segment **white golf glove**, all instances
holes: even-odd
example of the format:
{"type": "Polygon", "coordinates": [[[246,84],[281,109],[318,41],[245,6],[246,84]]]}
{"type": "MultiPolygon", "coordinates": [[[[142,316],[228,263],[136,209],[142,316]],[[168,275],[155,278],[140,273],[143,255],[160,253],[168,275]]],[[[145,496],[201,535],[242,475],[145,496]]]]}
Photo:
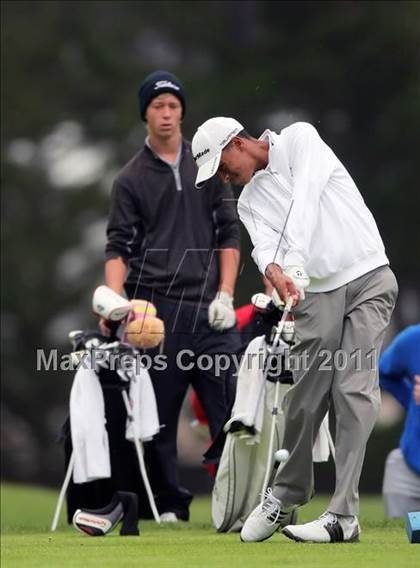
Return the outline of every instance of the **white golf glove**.
{"type": "Polygon", "coordinates": [[[298,289],[300,293],[300,299],[303,300],[305,299],[305,290],[310,284],[310,279],[307,274],[303,267],[295,266],[289,266],[284,268],[284,273],[292,279],[295,285],[298,289]]]}
{"type": "Polygon", "coordinates": [[[210,305],[208,309],[209,325],[214,329],[218,331],[222,331],[230,328],[234,326],[236,322],[236,317],[233,305],[233,297],[226,292],[220,291],[210,305]]]}

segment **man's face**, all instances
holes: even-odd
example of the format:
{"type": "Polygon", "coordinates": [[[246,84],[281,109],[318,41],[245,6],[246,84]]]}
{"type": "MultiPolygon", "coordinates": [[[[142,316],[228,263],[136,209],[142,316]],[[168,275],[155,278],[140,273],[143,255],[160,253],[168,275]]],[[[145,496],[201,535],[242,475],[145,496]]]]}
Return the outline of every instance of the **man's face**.
{"type": "Polygon", "coordinates": [[[244,139],[236,137],[223,149],[219,166],[217,173],[220,178],[223,182],[230,182],[236,185],[245,185],[250,181],[254,173],[255,165],[255,161],[246,150],[245,146],[244,139]]]}
{"type": "Polygon", "coordinates": [[[147,108],[146,115],[147,123],[150,134],[162,138],[170,138],[179,131],[182,115],[182,106],[180,100],[172,94],[168,93],[163,93],[153,99],[147,108]]]}

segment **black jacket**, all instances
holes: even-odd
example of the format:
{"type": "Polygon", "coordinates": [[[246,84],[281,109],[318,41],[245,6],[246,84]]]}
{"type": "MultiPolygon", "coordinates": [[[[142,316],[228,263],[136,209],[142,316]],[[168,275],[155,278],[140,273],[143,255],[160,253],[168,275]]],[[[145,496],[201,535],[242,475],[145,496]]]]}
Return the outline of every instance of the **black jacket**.
{"type": "Polygon", "coordinates": [[[178,189],[172,168],[162,160],[146,145],[122,169],[114,182],[107,233],[106,259],[121,257],[127,262],[129,269],[126,284],[129,289],[139,286],[174,299],[182,298],[186,301],[207,303],[213,299],[219,284],[218,249],[240,247],[240,232],[234,197],[230,188],[224,185],[215,177],[210,180],[204,189],[198,190],[194,187],[197,170],[188,141],[183,141],[181,158],[179,167],[182,189],[178,189]]]}

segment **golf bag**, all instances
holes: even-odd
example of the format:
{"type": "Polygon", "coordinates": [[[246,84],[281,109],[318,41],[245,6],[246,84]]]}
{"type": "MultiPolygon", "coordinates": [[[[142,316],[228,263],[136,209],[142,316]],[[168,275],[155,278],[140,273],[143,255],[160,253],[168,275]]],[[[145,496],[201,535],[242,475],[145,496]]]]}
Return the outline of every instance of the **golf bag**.
{"type": "MultiPolygon", "coordinates": [[[[137,366],[139,352],[133,346],[113,340],[94,332],[72,332],[69,336],[73,343],[74,353],[82,353],[93,349],[100,350],[107,354],[96,367],[95,371],[103,394],[103,406],[106,424],[107,444],[109,444],[109,466],[110,474],[87,482],[73,482],[75,461],[70,418],[64,424],[61,437],[64,441],[66,473],[52,525],[52,531],[56,528],[63,500],[67,498],[67,519],[70,524],[74,514],[78,509],[87,510],[96,510],[108,506],[116,492],[131,492],[138,496],[138,518],[153,518],[160,522],[147,474],[142,439],[134,430],[144,429],[138,416],[133,414],[134,406],[131,390],[132,383],[144,379],[147,372],[143,367],[139,373],[134,371],[134,367],[120,367],[119,362],[127,355],[135,361],[137,366]],[[110,360],[114,361],[113,366],[109,364],[110,360]]],[[[153,390],[151,386],[147,395],[148,404],[155,414],[149,439],[158,431],[159,427],[153,390]]],[[[139,398],[145,392],[140,385],[139,398]]]]}
{"type": "MultiPolygon", "coordinates": [[[[251,428],[247,431],[231,420],[224,426],[227,431],[226,439],[218,469],[212,494],[212,521],[218,532],[226,532],[239,531],[248,515],[258,503],[266,475],[267,469],[267,457],[269,453],[273,454],[282,447],[284,428],[284,417],[281,410],[277,415],[275,420],[273,442],[270,449],[271,436],[273,401],[275,397],[276,383],[272,378],[267,378],[264,390],[264,399],[262,405],[262,418],[261,429],[257,435],[251,428]]],[[[291,378],[290,373],[284,373],[276,379],[280,381],[278,399],[280,407],[284,396],[290,387],[291,378]]],[[[238,397],[241,387],[241,368],[238,377],[238,397]]],[[[235,417],[235,404],[231,416],[235,417]]],[[[272,462],[270,476],[274,471],[272,462]]],[[[248,355],[246,351],[244,358],[248,355]]]]}

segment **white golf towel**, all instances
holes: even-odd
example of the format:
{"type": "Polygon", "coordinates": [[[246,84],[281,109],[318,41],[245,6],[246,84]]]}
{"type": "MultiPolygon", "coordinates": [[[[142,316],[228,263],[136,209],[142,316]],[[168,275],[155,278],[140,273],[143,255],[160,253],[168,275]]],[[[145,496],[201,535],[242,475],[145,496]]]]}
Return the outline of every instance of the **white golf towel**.
{"type": "Polygon", "coordinates": [[[330,454],[330,448],[328,438],[329,429],[328,416],[328,412],[327,412],[322,422],[315,440],[313,448],[313,461],[318,463],[323,462],[327,462],[329,458],[330,454]]]}
{"type": "Polygon", "coordinates": [[[237,422],[241,423],[244,427],[254,428],[256,433],[255,442],[258,442],[258,435],[261,431],[263,422],[265,390],[263,369],[264,359],[266,355],[265,336],[260,336],[253,339],[249,344],[243,356],[239,370],[238,375],[236,395],[231,417],[224,427],[225,432],[229,432],[233,423],[237,422]]]}
{"type": "Polygon", "coordinates": [[[105,426],[105,417],[103,393],[98,377],[93,369],[79,368],[75,375],[70,395],[70,413],[71,435],[74,457],[73,479],[75,483],[83,483],[111,476],[108,435],[105,426]]]}
{"type": "Polygon", "coordinates": [[[149,441],[159,432],[160,427],[155,394],[149,373],[146,368],[141,367],[140,372],[134,376],[130,383],[129,396],[132,405],[133,421],[127,420],[126,433],[126,439],[130,441],[134,440],[135,431],[138,433],[138,438],[143,441],[149,441]]]}
{"type": "MultiPolygon", "coordinates": [[[[108,434],[105,426],[106,422],[103,392],[96,372],[89,368],[79,368],[75,375],[70,395],[70,414],[71,434],[74,456],[74,462],[73,477],[74,483],[84,483],[98,479],[111,477],[108,434]]],[[[145,441],[152,439],[154,435],[158,433],[160,428],[155,394],[148,371],[141,367],[139,373],[131,375],[129,391],[129,396],[133,421],[127,420],[126,429],[126,439],[134,442],[134,432],[137,432],[138,440],[145,441]]]]}

